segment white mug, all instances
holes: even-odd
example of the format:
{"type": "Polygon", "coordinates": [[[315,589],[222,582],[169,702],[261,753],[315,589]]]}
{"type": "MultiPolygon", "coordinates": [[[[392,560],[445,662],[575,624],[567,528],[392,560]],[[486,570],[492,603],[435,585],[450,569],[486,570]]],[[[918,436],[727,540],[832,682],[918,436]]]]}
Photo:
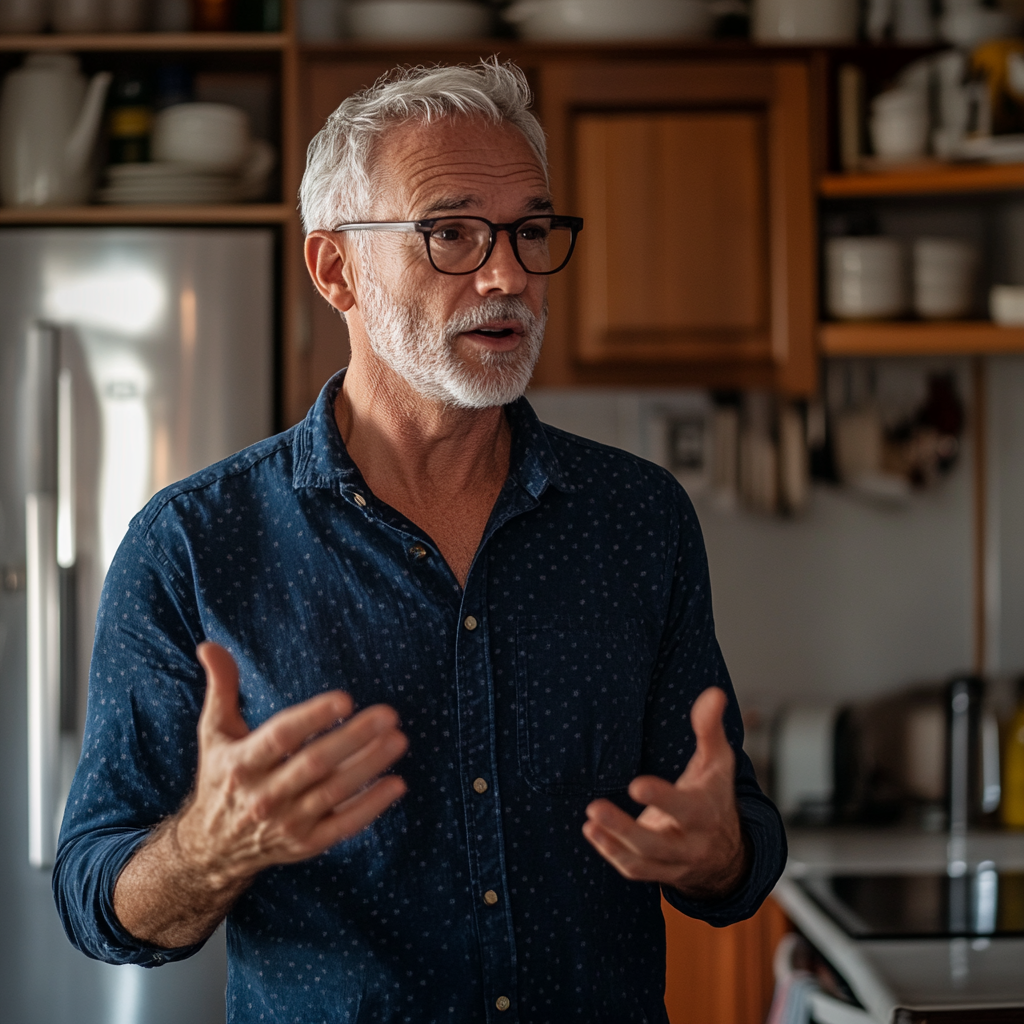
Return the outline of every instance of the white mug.
{"type": "Polygon", "coordinates": [[[974,304],[975,277],[979,259],[977,247],[970,242],[945,238],[920,238],[915,241],[913,249],[914,281],[914,310],[921,317],[927,319],[952,319],[964,317],[970,312],[974,304]]]}
{"type": "Polygon", "coordinates": [[[901,316],[907,309],[907,295],[904,245],[896,238],[873,237],[842,237],[829,239],[826,244],[826,301],[828,313],[833,317],[846,320],[885,319],[901,316]]]}
{"type": "Polygon", "coordinates": [[[775,43],[854,43],[857,38],[859,7],[857,0],[754,0],[752,15],[752,35],[758,42],[775,43]]]}
{"type": "Polygon", "coordinates": [[[870,133],[875,154],[881,158],[892,161],[906,161],[921,157],[926,151],[929,136],[930,122],[927,92],[916,88],[898,88],[879,94],[872,102],[872,115],[870,121],[870,133]]]}

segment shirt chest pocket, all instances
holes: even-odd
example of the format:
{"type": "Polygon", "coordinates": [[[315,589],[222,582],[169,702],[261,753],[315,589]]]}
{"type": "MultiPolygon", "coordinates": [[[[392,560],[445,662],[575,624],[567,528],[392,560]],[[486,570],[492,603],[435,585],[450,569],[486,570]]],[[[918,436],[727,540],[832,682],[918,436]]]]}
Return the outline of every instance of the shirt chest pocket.
{"type": "Polygon", "coordinates": [[[640,653],[638,624],[626,620],[607,625],[592,620],[548,619],[526,615],[517,622],[516,649],[517,727],[519,767],[531,788],[547,793],[594,795],[624,790],[639,772],[647,680],[640,653]]]}

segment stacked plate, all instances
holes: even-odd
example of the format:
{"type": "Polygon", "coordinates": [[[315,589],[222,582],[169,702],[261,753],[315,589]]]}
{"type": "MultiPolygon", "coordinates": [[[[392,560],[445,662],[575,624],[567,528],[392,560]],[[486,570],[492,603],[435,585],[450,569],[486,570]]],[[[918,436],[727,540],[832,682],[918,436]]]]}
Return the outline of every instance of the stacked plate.
{"type": "Polygon", "coordinates": [[[221,173],[191,168],[186,165],[164,162],[111,165],[106,170],[107,184],[97,192],[98,202],[109,204],[212,204],[233,202],[239,200],[239,174],[221,173]]]}

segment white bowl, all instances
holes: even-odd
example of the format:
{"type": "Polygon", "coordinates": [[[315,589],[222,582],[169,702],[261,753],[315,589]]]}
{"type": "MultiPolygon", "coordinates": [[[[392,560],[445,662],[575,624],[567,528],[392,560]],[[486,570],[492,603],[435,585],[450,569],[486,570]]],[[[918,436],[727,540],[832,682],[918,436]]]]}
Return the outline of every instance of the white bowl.
{"type": "Polygon", "coordinates": [[[483,4],[469,0],[356,0],[347,7],[348,25],[353,38],[371,40],[439,41],[480,37],[488,34],[491,24],[490,11],[483,4]]]}
{"type": "Polygon", "coordinates": [[[226,104],[206,103],[183,103],[166,108],[155,116],[151,143],[153,160],[184,164],[215,171],[236,171],[247,158],[251,144],[248,116],[243,110],[226,104]]]}
{"type": "Polygon", "coordinates": [[[991,288],[990,295],[990,309],[993,320],[1000,325],[1013,326],[1019,326],[1024,325],[1024,286],[998,285],[991,288]]]}
{"type": "Polygon", "coordinates": [[[611,39],[700,38],[710,34],[713,20],[707,0],[519,0],[504,12],[504,17],[515,25],[523,38],[534,40],[607,40],[611,39]]]}
{"type": "Polygon", "coordinates": [[[829,239],[826,244],[826,267],[827,307],[830,315],[842,320],[885,319],[902,315],[907,310],[907,296],[904,247],[898,240],[886,237],[841,237],[829,239]]]}

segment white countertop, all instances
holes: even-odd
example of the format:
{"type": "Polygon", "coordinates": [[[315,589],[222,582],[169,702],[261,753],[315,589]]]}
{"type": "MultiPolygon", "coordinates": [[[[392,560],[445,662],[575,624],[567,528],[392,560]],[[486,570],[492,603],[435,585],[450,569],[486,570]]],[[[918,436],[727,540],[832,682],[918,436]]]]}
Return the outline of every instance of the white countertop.
{"type": "MultiPolygon", "coordinates": [[[[790,855],[785,874],[774,895],[797,926],[843,976],[867,1011],[860,1015],[843,1016],[849,1012],[833,1000],[819,1000],[815,1005],[817,1020],[858,1020],[890,1024],[898,1007],[917,1010],[1014,1006],[1024,1007],[1024,938],[932,939],[855,939],[846,934],[796,883],[796,879],[817,873],[913,873],[945,870],[948,836],[909,830],[836,828],[828,829],[795,829],[789,832],[790,855]]],[[[971,865],[990,859],[1002,870],[1024,870],[1024,834],[980,832],[968,835],[965,860],[971,865]]]]}

